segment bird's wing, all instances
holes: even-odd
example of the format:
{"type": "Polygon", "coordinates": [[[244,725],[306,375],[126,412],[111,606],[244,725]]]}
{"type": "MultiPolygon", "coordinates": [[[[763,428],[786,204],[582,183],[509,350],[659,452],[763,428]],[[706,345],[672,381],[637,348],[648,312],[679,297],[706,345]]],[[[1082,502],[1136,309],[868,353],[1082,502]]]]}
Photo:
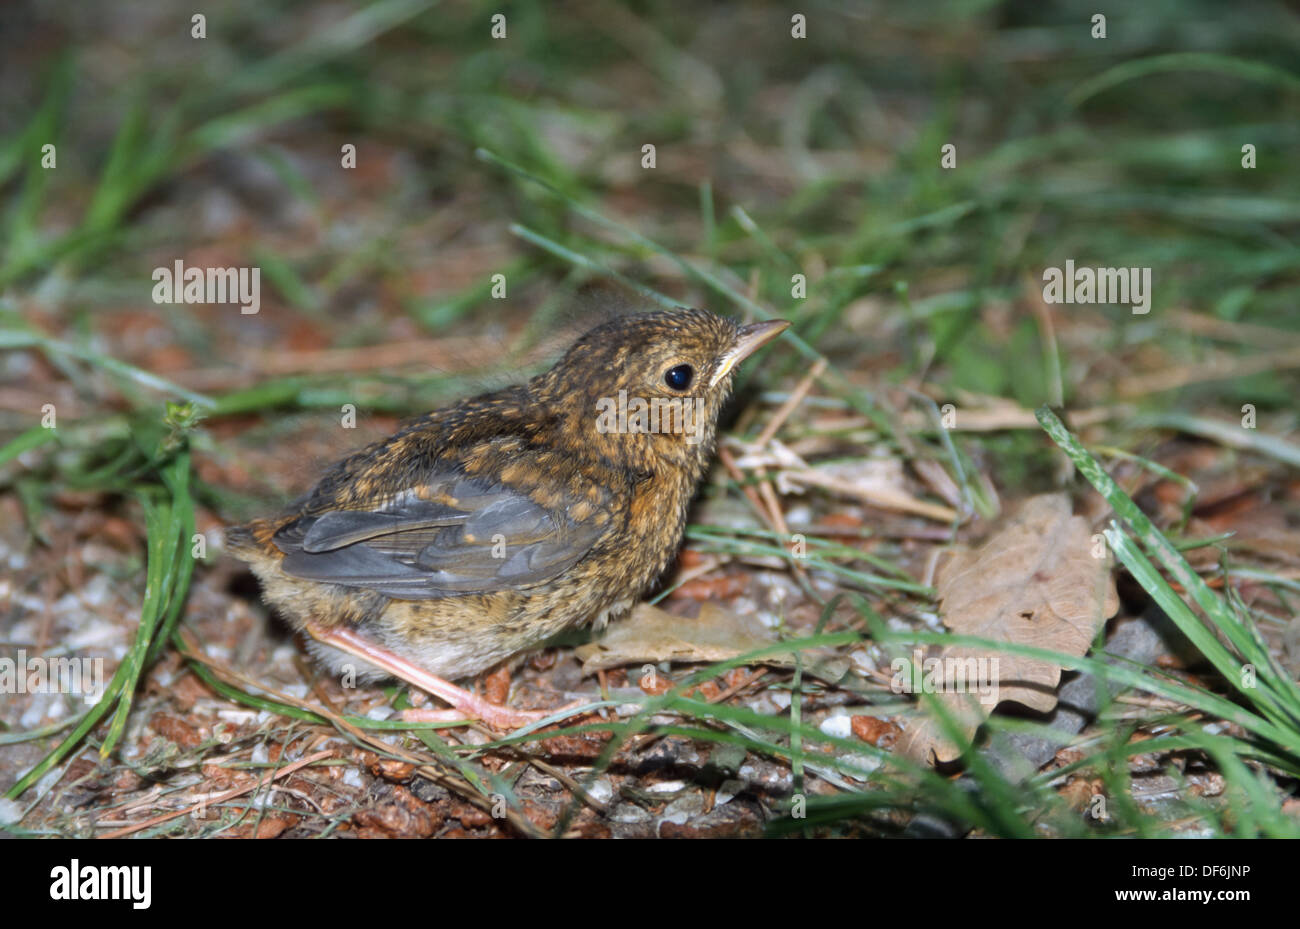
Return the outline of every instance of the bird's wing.
{"type": "Polygon", "coordinates": [[[369,589],[397,599],[428,599],[513,588],[528,588],[548,581],[583,559],[609,526],[610,513],[600,492],[552,496],[545,507],[520,490],[484,479],[453,475],[435,475],[413,488],[408,488],[372,508],[316,510],[283,526],[272,539],[283,554],[282,571],[294,577],[369,589]]]}

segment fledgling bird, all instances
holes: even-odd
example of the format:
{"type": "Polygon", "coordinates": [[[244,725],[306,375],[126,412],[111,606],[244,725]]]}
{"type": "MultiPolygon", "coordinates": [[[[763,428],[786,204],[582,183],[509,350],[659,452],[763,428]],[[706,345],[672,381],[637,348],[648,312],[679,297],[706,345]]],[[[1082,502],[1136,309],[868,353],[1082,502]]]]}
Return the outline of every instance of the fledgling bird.
{"type": "Polygon", "coordinates": [[[680,309],[615,318],[583,335],[553,368],[518,386],[472,397],[404,424],[397,433],[334,464],[311,491],[278,516],[227,530],[227,548],[250,566],[262,583],[265,600],[310,637],[313,654],[335,673],[351,666],[363,681],[396,676],[451,703],[456,714],[426,712],[421,718],[475,718],[507,729],[543,715],[503,708],[449,682],[476,674],[573,626],[590,621],[599,625],[627,611],[673,559],[684,532],[688,506],[713,454],[718,416],[731,391],[733,367],[788,327],[782,320],[743,325],[700,309],[680,309]]]}

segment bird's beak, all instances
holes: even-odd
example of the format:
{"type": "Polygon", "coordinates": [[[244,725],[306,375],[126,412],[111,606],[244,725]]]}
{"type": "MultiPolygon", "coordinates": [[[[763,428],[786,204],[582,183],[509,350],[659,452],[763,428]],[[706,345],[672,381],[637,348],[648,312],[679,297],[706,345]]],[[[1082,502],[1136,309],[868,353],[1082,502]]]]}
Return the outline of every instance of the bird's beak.
{"type": "Polygon", "coordinates": [[[773,320],[750,324],[739,329],[736,341],[732,348],[722,356],[709,384],[710,389],[715,386],[739,363],[787,329],[791,323],[784,320],[773,320]]]}

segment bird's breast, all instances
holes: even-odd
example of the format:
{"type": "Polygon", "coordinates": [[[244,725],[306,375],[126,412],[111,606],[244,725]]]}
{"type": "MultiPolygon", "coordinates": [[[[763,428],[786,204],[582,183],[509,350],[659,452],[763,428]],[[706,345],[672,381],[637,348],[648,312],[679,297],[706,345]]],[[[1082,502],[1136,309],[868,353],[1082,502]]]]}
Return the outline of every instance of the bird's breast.
{"type": "Polygon", "coordinates": [[[684,531],[688,508],[695,486],[674,474],[653,476],[639,485],[634,492],[629,505],[626,531],[628,542],[623,553],[634,576],[631,580],[638,593],[660,575],[675,555],[684,531]]]}

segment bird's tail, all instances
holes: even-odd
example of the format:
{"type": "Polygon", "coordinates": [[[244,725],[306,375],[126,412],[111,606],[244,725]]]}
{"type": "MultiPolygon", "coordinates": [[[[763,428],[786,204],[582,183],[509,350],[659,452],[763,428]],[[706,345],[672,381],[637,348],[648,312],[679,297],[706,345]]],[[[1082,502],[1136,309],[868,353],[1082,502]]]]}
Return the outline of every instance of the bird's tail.
{"type": "Polygon", "coordinates": [[[274,530],[266,521],[258,519],[245,525],[229,527],[224,532],[226,552],[244,561],[253,561],[263,559],[270,554],[279,554],[271,542],[274,530]]]}

